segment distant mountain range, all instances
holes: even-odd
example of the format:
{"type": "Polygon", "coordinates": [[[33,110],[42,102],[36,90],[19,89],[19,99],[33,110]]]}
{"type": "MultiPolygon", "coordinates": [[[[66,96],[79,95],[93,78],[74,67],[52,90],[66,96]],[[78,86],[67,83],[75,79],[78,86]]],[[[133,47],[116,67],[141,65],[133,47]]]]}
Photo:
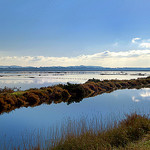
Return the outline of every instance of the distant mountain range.
{"type": "Polygon", "coordinates": [[[80,65],[82,66],[72,66],[64,67],[60,66],[46,67],[29,67],[13,66],[0,66],[0,71],[150,71],[150,68],[132,68],[128,67],[124,68],[112,68],[97,66],[86,66],[80,65]]]}

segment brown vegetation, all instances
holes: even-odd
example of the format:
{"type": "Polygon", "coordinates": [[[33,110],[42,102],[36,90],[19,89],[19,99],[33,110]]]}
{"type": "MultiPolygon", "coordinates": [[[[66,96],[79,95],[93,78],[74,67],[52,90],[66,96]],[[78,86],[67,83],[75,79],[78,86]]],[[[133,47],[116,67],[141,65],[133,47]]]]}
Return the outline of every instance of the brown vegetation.
{"type": "MultiPolygon", "coordinates": [[[[136,113],[132,113],[134,114],[126,115],[125,119],[121,120],[122,121],[109,120],[104,120],[107,121],[103,123],[100,116],[94,116],[90,122],[89,121],[86,117],[83,117],[78,120],[68,120],[64,121],[59,130],[57,126],[55,128],[51,128],[49,133],[47,134],[49,135],[47,139],[43,140],[38,140],[38,142],[33,145],[32,146],[32,141],[29,141],[29,143],[25,145],[21,145],[15,149],[16,148],[11,148],[17,150],[23,149],[38,150],[44,150],[42,149],[51,150],[130,150],[128,149],[135,150],[146,150],[150,149],[150,141],[149,143],[150,135],[150,119],[148,115],[140,115],[136,113]],[[139,144],[142,142],[142,144],[144,140],[144,145],[139,144]],[[109,121],[109,124],[105,123],[109,121]],[[139,143],[138,145],[136,144],[139,143]]],[[[39,138],[36,134],[34,138],[39,138]]]]}
{"type": "MultiPolygon", "coordinates": [[[[68,132],[65,138],[63,138],[57,142],[54,146],[50,147],[50,149],[57,150],[63,149],[64,150],[74,150],[78,149],[83,150],[104,150],[119,149],[126,148],[126,146],[130,143],[137,141],[143,138],[143,136],[149,133],[150,129],[150,120],[148,116],[144,115],[139,115],[135,113],[134,114],[128,115],[127,115],[125,119],[119,122],[118,124],[114,122],[110,126],[109,128],[103,129],[99,129],[95,131],[93,128],[87,129],[86,130],[86,123],[84,123],[85,125],[84,125],[81,133],[72,132],[68,132]]],[[[77,132],[80,129],[76,129],[77,132]]]]}
{"type": "Polygon", "coordinates": [[[8,112],[16,108],[22,107],[22,106],[26,107],[31,106],[35,106],[39,105],[43,103],[51,104],[53,102],[55,103],[66,102],[69,104],[73,102],[79,102],[84,98],[93,96],[107,92],[108,93],[118,89],[135,88],[150,87],[150,77],[146,77],[148,78],[141,78],[129,80],[105,80],[101,81],[97,79],[89,79],[86,83],[82,84],[74,84],[68,83],[65,85],[60,84],[60,85],[49,87],[43,87],[39,89],[31,89],[24,91],[16,91],[15,93],[13,89],[5,88],[0,90],[0,113],[4,112],[8,112]]]}

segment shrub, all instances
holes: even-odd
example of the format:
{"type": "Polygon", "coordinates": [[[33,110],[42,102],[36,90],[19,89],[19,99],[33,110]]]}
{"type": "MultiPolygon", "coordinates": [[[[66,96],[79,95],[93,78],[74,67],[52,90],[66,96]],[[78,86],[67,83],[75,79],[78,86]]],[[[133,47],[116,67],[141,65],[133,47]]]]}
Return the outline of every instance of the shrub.
{"type": "Polygon", "coordinates": [[[98,79],[96,79],[92,78],[94,79],[90,79],[86,82],[88,83],[89,82],[93,82],[97,83],[101,81],[98,79]]]}
{"type": "Polygon", "coordinates": [[[38,104],[40,101],[39,97],[37,97],[39,96],[31,92],[28,92],[22,95],[25,97],[26,97],[26,102],[28,102],[28,104],[32,106],[33,105],[38,104]]]}
{"type": "Polygon", "coordinates": [[[2,109],[7,107],[7,111],[10,107],[12,109],[16,107],[24,106],[31,105],[36,105],[44,103],[52,104],[52,101],[67,101],[68,103],[69,104],[73,102],[80,102],[83,98],[93,96],[104,93],[105,92],[111,92],[116,89],[134,88],[149,87],[150,80],[150,76],[146,78],[142,78],[129,80],[107,80],[101,81],[98,79],[89,79],[86,83],[82,84],[75,84],[67,83],[66,85],[60,84],[56,86],[43,87],[39,89],[34,88],[24,91],[19,91],[19,89],[13,88],[9,88],[5,87],[4,89],[0,89],[0,108],[2,109]],[[6,107],[4,106],[7,105],[6,107]]]}
{"type": "Polygon", "coordinates": [[[67,83],[67,85],[64,85],[64,89],[65,89],[70,93],[72,97],[80,98],[84,98],[85,94],[85,92],[83,86],[79,84],[75,84],[67,83]]]}
{"type": "Polygon", "coordinates": [[[14,106],[17,101],[17,99],[15,95],[12,95],[6,94],[5,99],[4,97],[5,102],[13,106],[14,106]]]}
{"type": "Polygon", "coordinates": [[[67,90],[63,90],[62,93],[62,97],[63,101],[67,101],[71,96],[67,90]]]}
{"type": "Polygon", "coordinates": [[[0,110],[4,109],[4,108],[7,103],[5,102],[3,98],[0,98],[0,110]]]}
{"type": "Polygon", "coordinates": [[[46,89],[49,95],[52,94],[53,90],[51,87],[49,87],[46,89]]]}
{"type": "Polygon", "coordinates": [[[139,115],[135,113],[136,114],[128,115],[127,115],[125,120],[124,120],[120,123],[122,128],[124,125],[126,128],[126,132],[128,136],[129,139],[132,140],[138,140],[141,136],[145,134],[149,131],[150,131],[150,121],[147,116],[144,115],[144,116],[139,115]]]}
{"type": "Polygon", "coordinates": [[[89,87],[87,83],[82,85],[84,89],[84,95],[85,97],[89,97],[95,92],[93,90],[89,88],[89,87]]]}
{"type": "Polygon", "coordinates": [[[87,84],[90,89],[96,92],[98,91],[98,88],[94,82],[90,82],[87,84]]]}
{"type": "Polygon", "coordinates": [[[41,103],[44,102],[49,99],[49,95],[47,91],[46,90],[42,90],[41,89],[37,90],[31,90],[28,92],[33,93],[39,97],[41,103]]]}
{"type": "Polygon", "coordinates": [[[54,101],[62,100],[62,95],[63,89],[60,87],[55,86],[54,88],[53,86],[53,91],[51,97],[54,101]]]}

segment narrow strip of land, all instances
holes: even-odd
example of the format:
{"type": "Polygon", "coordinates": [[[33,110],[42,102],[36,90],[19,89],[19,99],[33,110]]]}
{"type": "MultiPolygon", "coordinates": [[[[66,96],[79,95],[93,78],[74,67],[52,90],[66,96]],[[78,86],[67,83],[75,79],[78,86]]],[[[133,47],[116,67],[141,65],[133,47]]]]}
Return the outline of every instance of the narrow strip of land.
{"type": "Polygon", "coordinates": [[[17,108],[31,106],[31,107],[39,105],[43,103],[51,104],[53,102],[55,103],[66,102],[69,104],[73,102],[79,102],[84,98],[95,96],[103,93],[107,93],[120,89],[131,89],[136,88],[138,89],[143,88],[150,87],[150,77],[146,77],[148,78],[142,78],[127,80],[105,80],[101,81],[97,79],[89,79],[86,83],[82,84],[75,84],[67,83],[66,85],[60,84],[55,86],[43,87],[39,89],[31,89],[24,91],[19,91],[15,92],[11,89],[7,88],[1,90],[0,93],[0,113],[7,112],[9,112],[17,108]]]}

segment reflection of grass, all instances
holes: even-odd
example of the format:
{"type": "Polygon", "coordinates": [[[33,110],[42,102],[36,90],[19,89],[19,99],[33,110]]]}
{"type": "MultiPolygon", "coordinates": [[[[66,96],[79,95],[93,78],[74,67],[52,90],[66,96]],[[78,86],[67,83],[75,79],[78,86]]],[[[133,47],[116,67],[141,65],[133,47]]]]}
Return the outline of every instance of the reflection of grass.
{"type": "MultiPolygon", "coordinates": [[[[109,120],[105,120],[105,122],[104,123],[101,117],[99,118],[95,116],[94,115],[92,119],[85,118],[87,117],[82,117],[78,120],[73,120],[69,119],[59,126],[57,126],[54,128],[50,128],[49,132],[48,133],[46,138],[41,135],[37,135],[31,136],[31,141],[30,139],[29,141],[30,137],[28,134],[29,139],[25,138],[22,142],[24,144],[20,145],[21,150],[22,149],[39,150],[45,149],[52,150],[115,150],[126,150],[130,149],[135,150],[139,148],[139,146],[141,150],[150,148],[150,141],[149,143],[150,137],[150,120],[148,116],[143,115],[139,115],[135,113],[134,114],[126,115],[126,118],[121,121],[109,120]]],[[[13,149],[15,146],[14,144],[13,149]]]]}
{"type": "Polygon", "coordinates": [[[66,102],[69,104],[73,102],[80,102],[83,98],[95,96],[99,94],[106,93],[104,92],[109,93],[115,90],[120,89],[124,89],[129,88],[129,89],[133,88],[150,87],[150,77],[146,77],[148,78],[143,78],[127,80],[107,80],[101,81],[97,79],[89,79],[86,83],[82,84],[74,84],[68,83],[65,85],[60,84],[55,86],[47,87],[43,87],[39,89],[31,89],[24,91],[20,91],[14,92],[14,90],[9,88],[5,88],[0,90],[0,113],[4,112],[8,112],[16,108],[18,108],[24,106],[26,107],[31,106],[35,106],[39,105],[43,103],[51,104],[53,102],[55,103],[66,102]]]}

